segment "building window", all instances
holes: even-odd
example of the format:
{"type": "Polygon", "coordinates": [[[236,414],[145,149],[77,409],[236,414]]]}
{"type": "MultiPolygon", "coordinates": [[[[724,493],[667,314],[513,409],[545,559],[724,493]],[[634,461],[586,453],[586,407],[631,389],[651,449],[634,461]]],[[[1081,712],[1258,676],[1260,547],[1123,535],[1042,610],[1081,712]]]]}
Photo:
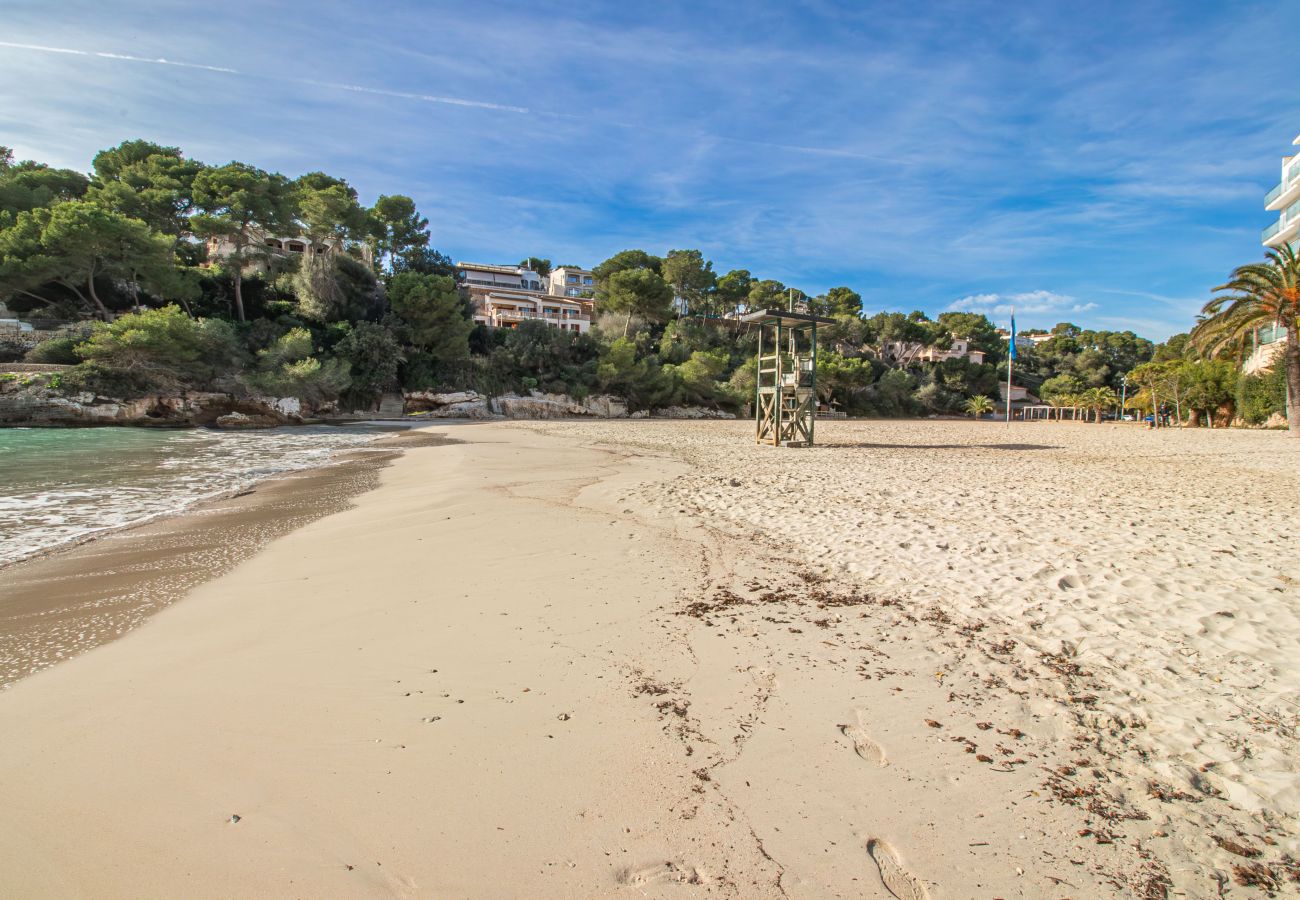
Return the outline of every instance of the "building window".
{"type": "Polygon", "coordinates": [[[593,285],[593,278],[588,276],[583,278],[583,285],[593,285]]]}
{"type": "Polygon", "coordinates": [[[566,281],[570,284],[578,284],[578,276],[574,275],[568,275],[566,281]]]}

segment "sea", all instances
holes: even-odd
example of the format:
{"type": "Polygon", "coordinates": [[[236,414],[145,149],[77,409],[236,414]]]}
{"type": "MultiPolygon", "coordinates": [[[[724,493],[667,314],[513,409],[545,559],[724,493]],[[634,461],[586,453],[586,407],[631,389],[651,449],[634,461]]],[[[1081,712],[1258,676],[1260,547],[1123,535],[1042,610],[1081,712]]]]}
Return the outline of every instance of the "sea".
{"type": "Polygon", "coordinates": [[[200,429],[174,430],[111,427],[74,429],[0,428],[0,566],[106,531],[181,512],[199,502],[238,492],[260,480],[284,473],[327,464],[344,451],[362,449],[392,428],[366,425],[287,427],[253,431],[231,432],[200,429]]]}

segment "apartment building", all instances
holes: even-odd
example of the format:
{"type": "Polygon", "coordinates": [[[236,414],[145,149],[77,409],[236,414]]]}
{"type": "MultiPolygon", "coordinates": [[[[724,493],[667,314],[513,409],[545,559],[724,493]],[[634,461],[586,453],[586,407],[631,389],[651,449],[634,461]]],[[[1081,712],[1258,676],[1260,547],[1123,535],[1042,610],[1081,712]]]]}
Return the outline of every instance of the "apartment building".
{"type": "Polygon", "coordinates": [[[594,277],[592,271],[566,266],[554,269],[551,273],[548,280],[548,292],[554,296],[562,296],[572,298],[591,298],[594,294],[594,277]]]}
{"type": "MultiPolygon", "coordinates": [[[[1261,239],[1264,247],[1275,248],[1288,244],[1300,250],[1300,153],[1282,158],[1281,181],[1265,196],[1265,210],[1278,212],[1277,220],[1262,231],[1261,239]]],[[[1297,136],[1292,145],[1300,146],[1300,136],[1297,136]]]]}
{"type": "MultiPolygon", "coordinates": [[[[474,307],[474,321],[491,327],[514,328],[524,321],[536,319],[563,330],[585,333],[591,329],[591,301],[556,291],[555,273],[548,279],[526,267],[482,264],[462,262],[457,264],[457,270],[463,285],[469,293],[474,307]]],[[[557,272],[581,272],[575,269],[562,269],[557,272]]]]}

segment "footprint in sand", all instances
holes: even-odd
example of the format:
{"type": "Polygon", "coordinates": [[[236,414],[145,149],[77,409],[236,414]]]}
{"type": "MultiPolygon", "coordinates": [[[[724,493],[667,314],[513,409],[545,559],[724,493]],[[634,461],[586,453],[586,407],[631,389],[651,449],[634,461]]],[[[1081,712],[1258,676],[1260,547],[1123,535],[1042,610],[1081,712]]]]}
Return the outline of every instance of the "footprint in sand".
{"type": "Polygon", "coordinates": [[[867,843],[867,851],[877,866],[882,883],[889,893],[900,900],[929,900],[930,895],[923,882],[903,867],[897,853],[889,843],[880,839],[872,838],[867,843]]]}
{"type": "Polygon", "coordinates": [[[863,726],[863,714],[861,710],[855,710],[856,725],[842,724],[838,726],[840,730],[852,743],[855,751],[859,757],[878,766],[883,767],[889,764],[882,746],[871,738],[863,726]]]}
{"type": "Polygon", "coordinates": [[[623,886],[641,887],[666,882],[697,885],[705,883],[707,876],[702,870],[688,864],[668,861],[636,869],[626,869],[619,873],[618,882],[623,886]]]}

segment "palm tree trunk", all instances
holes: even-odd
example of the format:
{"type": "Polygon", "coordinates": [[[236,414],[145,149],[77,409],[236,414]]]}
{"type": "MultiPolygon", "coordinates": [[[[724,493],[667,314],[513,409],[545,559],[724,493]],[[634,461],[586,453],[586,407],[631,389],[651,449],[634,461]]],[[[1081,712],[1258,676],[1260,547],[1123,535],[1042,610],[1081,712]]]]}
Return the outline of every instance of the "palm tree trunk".
{"type": "Polygon", "coordinates": [[[1300,341],[1297,336],[1297,321],[1293,318],[1286,325],[1286,343],[1284,360],[1287,392],[1286,405],[1289,432],[1292,437],[1300,438],[1300,341]]]}

